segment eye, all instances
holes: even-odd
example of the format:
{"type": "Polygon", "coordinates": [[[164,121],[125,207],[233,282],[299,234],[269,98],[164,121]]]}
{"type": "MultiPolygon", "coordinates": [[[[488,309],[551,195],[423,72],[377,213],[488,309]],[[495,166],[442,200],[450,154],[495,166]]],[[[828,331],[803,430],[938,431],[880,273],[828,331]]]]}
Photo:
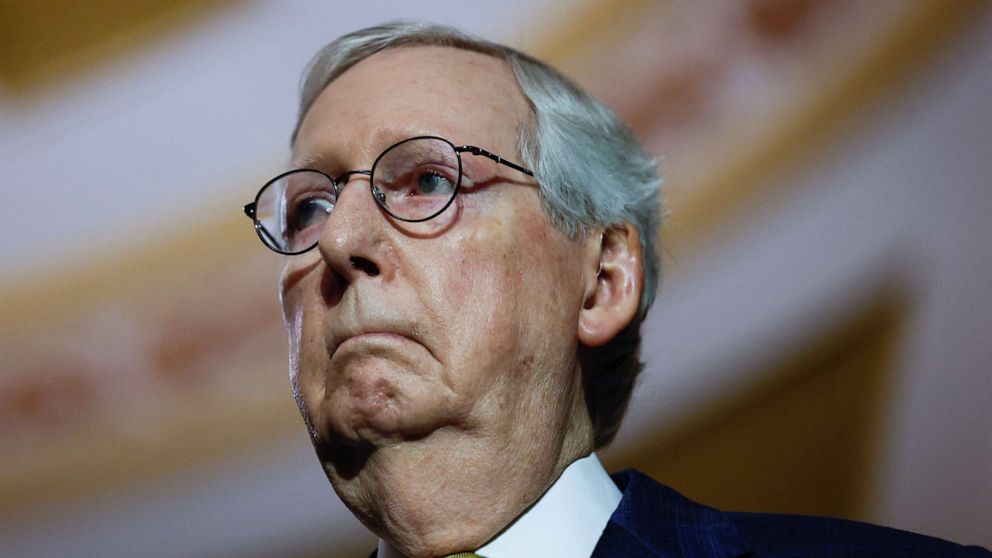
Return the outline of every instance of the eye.
{"type": "Polygon", "coordinates": [[[454,189],[454,185],[448,178],[436,171],[432,170],[427,170],[416,176],[416,186],[415,190],[411,195],[446,196],[450,195],[454,189]]]}
{"type": "Polygon", "coordinates": [[[334,202],[315,193],[300,199],[294,203],[293,207],[289,209],[287,217],[288,229],[293,232],[298,232],[323,223],[328,218],[334,207],[334,202]]]}

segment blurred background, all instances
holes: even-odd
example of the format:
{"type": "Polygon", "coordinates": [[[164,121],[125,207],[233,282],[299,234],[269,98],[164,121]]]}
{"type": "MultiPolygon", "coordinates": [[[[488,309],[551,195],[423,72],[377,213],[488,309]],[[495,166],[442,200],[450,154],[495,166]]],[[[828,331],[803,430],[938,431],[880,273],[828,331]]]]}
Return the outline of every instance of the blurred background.
{"type": "Polygon", "coordinates": [[[280,258],[262,247],[240,208],[286,161],[302,68],[319,47],[346,31],[396,18],[440,21],[522,48],[560,68],[620,112],[657,156],[666,184],[663,285],[644,328],[646,368],[621,435],[604,457],[609,468],[638,467],[700,502],[728,509],[837,515],[992,547],[992,3],[974,1],[743,0],[732,2],[569,0],[487,2],[94,0],[77,2],[0,0],[0,210],[5,241],[0,244],[0,556],[364,557],[375,541],[335,498],[310,448],[291,395],[275,284],[280,258]]]}

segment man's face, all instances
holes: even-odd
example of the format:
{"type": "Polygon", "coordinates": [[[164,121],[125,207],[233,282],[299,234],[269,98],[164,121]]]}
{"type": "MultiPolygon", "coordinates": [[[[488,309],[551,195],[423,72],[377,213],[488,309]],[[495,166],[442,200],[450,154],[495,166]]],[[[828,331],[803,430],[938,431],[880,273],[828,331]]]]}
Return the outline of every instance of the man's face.
{"type": "MultiPolygon", "coordinates": [[[[318,440],[359,441],[379,446],[402,440],[418,439],[444,428],[513,439],[533,437],[542,429],[558,429],[570,403],[562,394],[576,370],[577,320],[583,297],[581,245],[552,228],[541,210],[536,182],[525,174],[463,153],[464,171],[476,186],[462,191],[446,211],[426,224],[394,221],[374,203],[366,176],[355,176],[344,189],[314,251],[287,259],[281,283],[283,308],[290,339],[291,373],[298,403],[318,440]]],[[[294,148],[295,165],[321,169],[334,177],[345,171],[370,168],[377,155],[395,142],[417,135],[437,135],[457,145],[471,144],[516,161],[518,128],[528,120],[529,108],[506,64],[489,56],[446,47],[405,47],[377,53],[344,73],[324,90],[305,117],[294,148]]]]}

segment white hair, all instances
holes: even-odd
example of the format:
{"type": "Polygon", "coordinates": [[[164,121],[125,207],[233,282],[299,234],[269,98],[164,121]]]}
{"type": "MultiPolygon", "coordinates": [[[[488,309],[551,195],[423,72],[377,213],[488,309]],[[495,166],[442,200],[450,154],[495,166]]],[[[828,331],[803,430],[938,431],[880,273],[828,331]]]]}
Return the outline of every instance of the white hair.
{"type": "Polygon", "coordinates": [[[510,65],[523,95],[530,103],[533,115],[518,133],[518,155],[540,183],[542,206],[552,225],[571,238],[580,238],[594,229],[629,223],[638,230],[643,251],[644,283],[637,317],[612,341],[597,349],[578,348],[583,367],[587,403],[596,433],[597,448],[612,441],[626,409],[636,378],[643,366],[638,357],[640,342],[639,327],[655,297],[660,273],[656,244],[660,222],[660,183],[654,159],[646,153],[630,129],[609,109],[555,69],[525,53],[503,45],[475,38],[449,26],[425,23],[396,22],[367,28],[342,36],[319,51],[307,68],[301,89],[301,101],[293,141],[309,108],[327,85],[358,62],[382,50],[405,46],[447,46],[478,52],[506,61],[510,65]]]}

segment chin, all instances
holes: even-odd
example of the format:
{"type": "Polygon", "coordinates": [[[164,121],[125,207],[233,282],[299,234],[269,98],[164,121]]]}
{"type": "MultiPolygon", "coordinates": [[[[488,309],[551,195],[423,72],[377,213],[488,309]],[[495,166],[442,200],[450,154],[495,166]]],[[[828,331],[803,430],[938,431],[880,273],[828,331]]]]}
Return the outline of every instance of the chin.
{"type": "Polygon", "coordinates": [[[452,395],[441,380],[442,371],[428,362],[421,362],[406,355],[388,354],[389,358],[379,356],[357,355],[349,351],[332,361],[332,370],[328,370],[329,390],[322,401],[318,401],[317,429],[328,436],[344,438],[353,442],[363,441],[373,443],[407,440],[419,438],[450,422],[452,395]]]}
{"type": "Polygon", "coordinates": [[[379,449],[400,442],[419,440],[451,421],[438,412],[444,408],[430,405],[416,409],[397,404],[397,398],[382,398],[378,397],[357,399],[352,397],[332,397],[324,401],[323,419],[318,425],[312,441],[320,459],[332,483],[353,479],[364,469],[367,462],[379,449]]]}
{"type": "Polygon", "coordinates": [[[323,403],[322,415],[326,419],[317,427],[331,438],[340,438],[353,442],[365,442],[377,446],[384,443],[422,438],[438,428],[450,423],[444,403],[430,394],[416,393],[417,397],[404,392],[400,387],[384,379],[379,379],[370,385],[364,384],[357,388],[353,383],[336,390],[323,403]]]}

